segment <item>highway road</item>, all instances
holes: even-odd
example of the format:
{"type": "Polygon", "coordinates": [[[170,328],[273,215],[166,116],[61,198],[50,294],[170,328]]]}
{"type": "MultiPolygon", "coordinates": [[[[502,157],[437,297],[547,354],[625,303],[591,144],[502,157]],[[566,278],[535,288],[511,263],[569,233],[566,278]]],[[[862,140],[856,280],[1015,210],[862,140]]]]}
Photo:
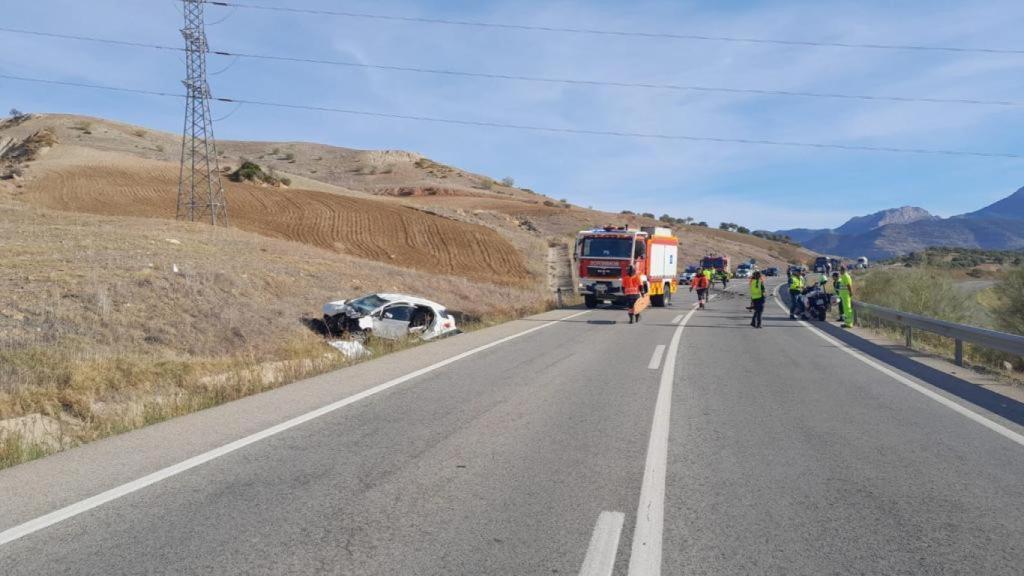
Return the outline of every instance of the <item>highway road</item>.
{"type": "Polygon", "coordinates": [[[0,472],[0,575],[233,574],[472,575],[633,574],[1020,574],[1024,563],[1024,437],[1020,426],[951,397],[915,376],[880,364],[806,324],[789,320],[774,302],[767,306],[763,330],[750,328],[742,286],[714,298],[708,310],[694,311],[688,294],[670,308],[647,310],[640,325],[628,325],[623,310],[559,311],[438,342],[0,472]]]}

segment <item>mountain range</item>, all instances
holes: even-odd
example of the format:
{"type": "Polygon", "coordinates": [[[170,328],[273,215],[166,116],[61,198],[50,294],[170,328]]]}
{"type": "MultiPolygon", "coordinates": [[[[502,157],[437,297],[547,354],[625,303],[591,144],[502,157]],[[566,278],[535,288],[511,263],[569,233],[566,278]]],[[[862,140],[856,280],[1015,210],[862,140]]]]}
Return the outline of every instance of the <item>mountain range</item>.
{"type": "Polygon", "coordinates": [[[816,252],[849,257],[867,256],[872,259],[880,259],[908,253],[935,246],[965,247],[987,249],[1024,249],[1024,186],[1009,196],[976,211],[943,219],[922,208],[909,206],[880,211],[869,215],[852,218],[836,229],[815,229],[801,228],[776,231],[816,252]]]}

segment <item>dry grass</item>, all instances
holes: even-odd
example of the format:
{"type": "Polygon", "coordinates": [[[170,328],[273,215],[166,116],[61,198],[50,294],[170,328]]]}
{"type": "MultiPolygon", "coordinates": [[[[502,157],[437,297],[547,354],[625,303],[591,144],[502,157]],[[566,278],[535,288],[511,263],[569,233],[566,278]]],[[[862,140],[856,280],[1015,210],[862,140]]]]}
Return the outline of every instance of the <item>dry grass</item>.
{"type": "MultiPolygon", "coordinates": [[[[546,294],[535,289],[475,282],[466,278],[423,273],[244,232],[168,221],[72,214],[30,207],[0,194],[0,293],[6,295],[0,303],[0,420],[39,414],[59,423],[62,437],[57,442],[5,433],[0,444],[0,463],[11,464],[58,449],[198,410],[344,365],[346,361],[304,324],[303,318],[317,318],[322,302],[382,290],[417,293],[442,302],[481,325],[536,311],[546,306],[546,294]]],[[[380,353],[408,344],[378,343],[380,353]]]]}

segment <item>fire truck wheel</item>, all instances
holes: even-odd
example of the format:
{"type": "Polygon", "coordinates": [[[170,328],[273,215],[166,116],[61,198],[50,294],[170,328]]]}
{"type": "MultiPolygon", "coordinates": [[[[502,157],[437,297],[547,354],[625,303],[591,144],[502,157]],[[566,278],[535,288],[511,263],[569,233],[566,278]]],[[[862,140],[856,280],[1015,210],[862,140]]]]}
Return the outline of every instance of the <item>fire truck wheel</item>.
{"type": "Polygon", "coordinates": [[[596,297],[592,295],[585,295],[584,301],[586,308],[591,309],[596,308],[597,304],[596,297]]]}
{"type": "Polygon", "coordinates": [[[653,307],[665,307],[665,299],[664,294],[659,294],[657,295],[650,295],[650,302],[653,307]]]}

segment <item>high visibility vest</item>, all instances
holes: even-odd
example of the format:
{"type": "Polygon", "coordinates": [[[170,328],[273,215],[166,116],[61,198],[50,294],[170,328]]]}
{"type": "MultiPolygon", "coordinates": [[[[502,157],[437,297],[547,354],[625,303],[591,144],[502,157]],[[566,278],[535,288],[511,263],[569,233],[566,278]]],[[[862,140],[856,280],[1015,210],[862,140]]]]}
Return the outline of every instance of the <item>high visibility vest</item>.
{"type": "Polygon", "coordinates": [[[840,275],[841,282],[839,290],[846,293],[849,293],[852,286],[852,278],[848,272],[847,272],[840,275]]]}
{"type": "Polygon", "coordinates": [[[626,295],[639,295],[641,282],[638,275],[632,276],[623,276],[623,293],[626,295]]]}
{"type": "Polygon", "coordinates": [[[753,279],[750,284],[750,296],[752,300],[760,299],[764,297],[764,286],[763,281],[757,279],[753,279]]]}
{"type": "Polygon", "coordinates": [[[792,291],[797,291],[801,290],[803,286],[803,282],[802,278],[798,275],[794,275],[790,277],[789,290],[792,291]]]}
{"type": "Polygon", "coordinates": [[[713,275],[713,272],[709,269],[705,269],[703,273],[704,277],[710,281],[713,275]]]}

